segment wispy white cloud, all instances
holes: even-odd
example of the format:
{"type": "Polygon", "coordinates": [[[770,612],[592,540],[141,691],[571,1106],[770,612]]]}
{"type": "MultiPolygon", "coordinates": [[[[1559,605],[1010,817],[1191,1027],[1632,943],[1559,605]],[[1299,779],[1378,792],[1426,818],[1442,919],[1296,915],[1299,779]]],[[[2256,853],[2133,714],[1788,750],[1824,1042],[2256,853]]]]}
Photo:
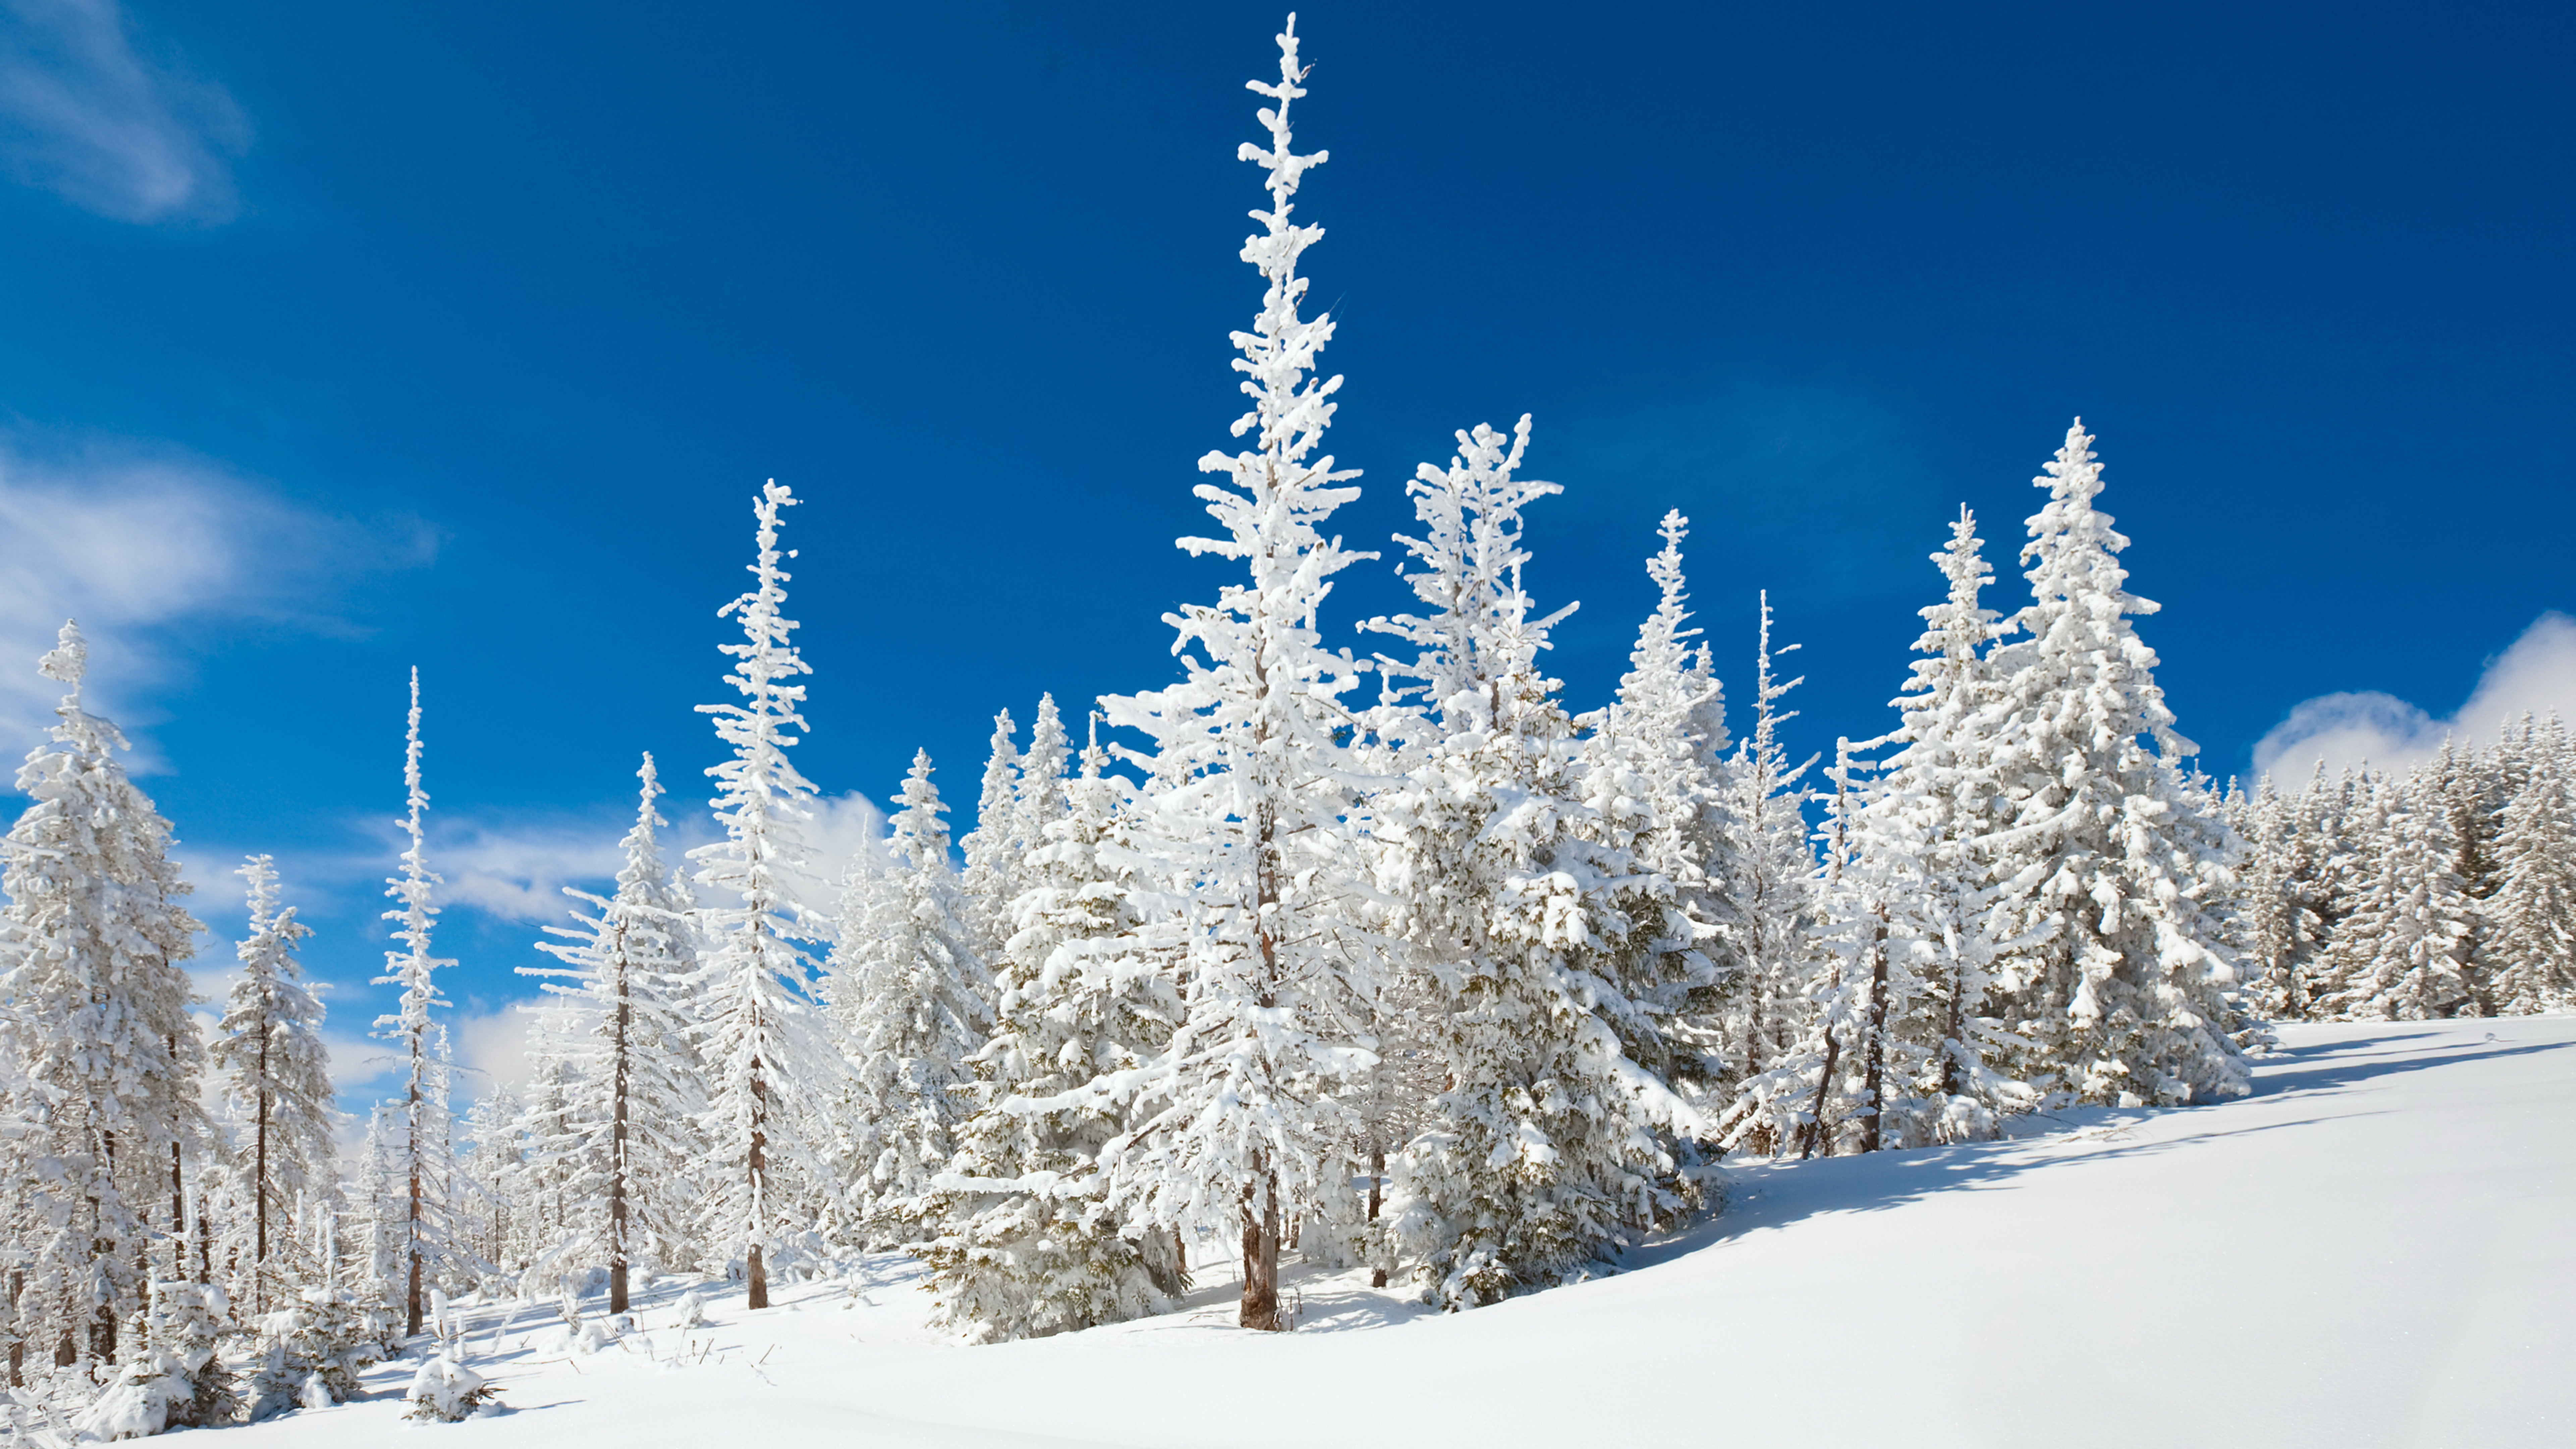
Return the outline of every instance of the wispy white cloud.
{"type": "Polygon", "coordinates": [[[229,160],[247,146],[250,131],[239,108],[222,88],[149,55],[133,23],[112,0],[0,0],[0,159],[21,182],[53,192],[85,209],[120,221],[222,223],[239,211],[229,160]]]}
{"type": "MultiPolygon", "coordinates": [[[[594,814],[433,819],[429,843],[432,865],[445,881],[434,897],[442,907],[464,907],[506,920],[539,925],[561,924],[577,904],[563,893],[566,886],[604,892],[624,862],[620,844],[632,821],[623,811],[594,814]]],[[[807,869],[787,873],[789,893],[809,910],[828,914],[836,907],[839,883],[853,858],[883,859],[885,813],[864,795],[854,793],[821,799],[799,829],[807,848],[807,869]]],[[[714,826],[703,808],[674,808],[666,801],[663,810],[674,822],[661,833],[666,865],[685,866],[684,852],[715,838],[714,826]]],[[[388,870],[399,843],[386,833],[388,870]]]]}
{"type": "MultiPolygon", "coordinates": [[[[438,893],[439,902],[538,926],[563,923],[574,904],[561,893],[566,883],[602,891],[623,861],[618,846],[626,825],[558,818],[536,822],[456,824],[431,840],[432,861],[448,882],[438,893]]],[[[871,868],[885,859],[885,813],[872,800],[854,792],[820,800],[800,830],[808,849],[808,870],[787,873],[788,891],[810,912],[827,916],[837,907],[839,883],[853,860],[871,868]]],[[[529,1015],[521,1008],[538,997],[532,987],[526,1000],[463,1006],[448,1019],[459,1074],[455,1091],[459,1106],[500,1086],[515,1089],[528,1079],[527,1050],[529,1015]]],[[[667,861],[678,866],[686,849],[713,839],[713,825],[703,809],[680,809],[663,837],[667,861]]],[[[366,1079],[353,1076],[343,1090],[366,1079]]]]}
{"type": "Polygon", "coordinates": [[[623,862],[618,842],[625,830],[624,822],[560,820],[514,825],[467,823],[443,829],[432,842],[433,864],[446,882],[435,894],[441,906],[466,906],[499,918],[531,924],[560,924],[576,904],[562,893],[567,884],[596,891],[605,889],[623,862]]]}
{"type": "Polygon", "coordinates": [[[0,728],[9,740],[30,740],[51,723],[61,687],[38,676],[34,664],[66,618],[78,618],[92,645],[91,696],[98,707],[130,728],[153,719],[138,703],[186,664],[160,637],[166,627],[195,617],[249,619],[308,629],[346,628],[327,612],[328,594],[354,573],[424,564],[435,554],[436,534],[416,521],[363,522],[305,510],[209,461],[171,449],[126,442],[55,444],[0,433],[0,728]],[[292,570],[273,566],[284,557],[308,562],[292,570]]]}
{"type": "Polygon", "coordinates": [[[808,871],[789,880],[790,890],[807,911],[826,916],[838,911],[839,885],[853,862],[862,863],[862,869],[873,869],[886,861],[886,814],[877,804],[857,791],[816,801],[813,820],[804,823],[801,830],[808,848],[808,871]]]}
{"type": "Polygon", "coordinates": [[[2553,711],[2576,720],[2576,620],[2554,611],[2542,614],[2508,649],[2488,662],[2468,701],[2455,714],[2439,719],[2415,704],[2381,692],[2336,693],[2304,701],[2261,739],[2255,751],[2257,769],[2287,781],[2304,780],[2321,761],[2329,772],[2365,764],[2400,773],[2435,755],[2446,736],[2481,745],[2506,721],[2553,711]]]}
{"type": "Polygon", "coordinates": [[[461,1115],[467,1102],[498,1090],[517,1091],[529,1078],[527,1047],[532,1015],[521,1003],[510,1003],[489,1011],[461,1011],[449,1022],[450,1042],[457,1071],[453,1091],[456,1111],[461,1115]]]}

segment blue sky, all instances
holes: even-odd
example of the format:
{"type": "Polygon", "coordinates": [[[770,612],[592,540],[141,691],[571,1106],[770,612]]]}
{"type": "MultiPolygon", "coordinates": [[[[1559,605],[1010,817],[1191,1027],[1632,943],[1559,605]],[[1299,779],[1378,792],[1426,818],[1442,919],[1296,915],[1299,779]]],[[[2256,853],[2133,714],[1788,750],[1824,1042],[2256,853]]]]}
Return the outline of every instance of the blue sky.
{"type": "MultiPolygon", "coordinates": [[[[1279,12],[1231,2],[1158,6],[178,5],[4,0],[0,28],[0,652],[0,730],[31,746],[51,701],[32,659],[71,612],[99,643],[97,700],[135,733],[150,788],[180,829],[219,966],[242,917],[229,868],[248,849],[276,852],[347,1037],[378,1009],[379,883],[393,865],[405,669],[424,671],[434,851],[455,885],[443,941],[471,1057],[500,1064],[536,917],[610,856],[646,748],[692,812],[715,741],[693,705],[721,698],[718,607],[742,586],[752,491],[772,475],[798,489],[792,608],[816,671],[804,768],[830,793],[889,794],[918,745],[968,806],[994,710],[1150,686],[1172,672],[1161,612],[1227,576],[1168,547],[1203,522],[1187,490],[1238,408],[1225,338],[1258,303],[1238,249],[1258,174],[1238,160],[1279,12]]],[[[1665,507],[1689,512],[1694,594],[1741,698],[1762,587],[1804,672],[1798,745],[1883,729],[1950,512],[1975,506],[2008,585],[2036,470],[2077,412],[2094,428],[2180,723],[2221,776],[2318,740],[2391,757],[2461,712],[2576,698],[2570,474],[2570,16],[2552,7],[1834,7],[1323,4],[1300,14],[1313,74],[1298,141],[1332,151],[1299,202],[1329,232],[1306,268],[1342,327],[1325,360],[1347,377],[1331,449],[1365,474],[1345,535],[1376,543],[1405,522],[1401,482],[1463,427],[1536,414],[1530,470],[1567,486],[1532,522],[1542,601],[1582,600],[1552,659],[1579,707],[1604,697],[1651,595],[1641,567],[1665,507]]],[[[1397,605],[1390,573],[1363,566],[1337,596],[1338,626],[1397,605]]]]}

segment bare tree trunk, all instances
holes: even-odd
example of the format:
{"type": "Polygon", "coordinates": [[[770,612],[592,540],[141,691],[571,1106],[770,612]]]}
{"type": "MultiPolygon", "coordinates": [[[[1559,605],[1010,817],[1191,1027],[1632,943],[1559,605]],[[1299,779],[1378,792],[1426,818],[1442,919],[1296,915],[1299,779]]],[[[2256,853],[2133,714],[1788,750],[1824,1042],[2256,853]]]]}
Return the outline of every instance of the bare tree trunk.
{"type": "MultiPolygon", "coordinates": [[[[765,1166],[765,1091],[760,1062],[756,1056],[751,1063],[753,1107],[753,1120],[749,1152],[749,1186],[753,1202],[765,1208],[763,1177],[765,1166]]],[[[760,1309],[768,1307],[768,1288],[758,1234],[765,1228],[765,1212],[756,1210],[746,1254],[747,1309],[760,1309]]]]}
{"type": "MultiPolygon", "coordinates": [[[[1386,1160],[1383,1142],[1372,1143],[1371,1164],[1372,1173],[1367,1212],[1368,1221],[1375,1223],[1380,1215],[1383,1180],[1386,1160]]],[[[1388,1271],[1383,1265],[1372,1268],[1371,1287],[1384,1288],[1388,1281],[1388,1271]]]]}
{"type": "Polygon", "coordinates": [[[408,1261],[407,1314],[407,1334],[418,1335],[423,1319],[421,1231],[423,1196],[421,1114],[424,1043],[420,1029],[413,1030],[411,1044],[412,1070],[407,1099],[407,1156],[409,1172],[407,1235],[408,1261]]]}
{"type": "Polygon", "coordinates": [[[182,1174],[183,1158],[180,1144],[174,1140],[171,1146],[171,1230],[174,1258],[172,1278],[186,1279],[186,1220],[182,1174]]]}
{"type": "MultiPolygon", "coordinates": [[[[113,1303],[101,1302],[96,1307],[90,1327],[90,1349],[93,1359],[114,1362],[118,1327],[113,1303]]],[[[93,1260],[103,1260],[111,1256],[112,1244],[103,1237],[102,1204],[98,1198],[90,1198],[89,1203],[93,1219],[93,1260]]],[[[101,1139],[107,1180],[112,1184],[115,1179],[115,1138],[113,1132],[101,1132],[101,1139]]]]}
{"type": "Polygon", "coordinates": [[[1863,1153],[1879,1151],[1882,1145],[1884,1056],[1888,955],[1886,947],[1887,909],[1884,905],[1877,908],[1878,924],[1874,927],[1868,1029],[1869,1035],[1865,1056],[1865,1089],[1870,1107],[1862,1125],[1860,1149],[1863,1153]]]}
{"type": "MultiPolygon", "coordinates": [[[[1281,1218],[1276,1171],[1264,1155],[1256,1157],[1257,1182],[1247,1185],[1244,1194],[1244,1271],[1239,1326],[1260,1331],[1279,1331],[1283,1326],[1278,1313],[1278,1264],[1281,1218]]],[[[1256,890],[1255,936],[1260,958],[1261,987],[1255,999],[1260,1008],[1274,1008],[1280,973],[1276,924],[1280,892],[1275,806],[1266,798],[1253,805],[1252,838],[1255,852],[1256,890]]]]}
{"type": "MultiPolygon", "coordinates": [[[[1799,1160],[1807,1160],[1816,1148],[1824,1127],[1824,1111],[1831,1082],[1838,1063],[1840,1041],[1828,1025],[1826,1032],[1826,1050],[1810,1120],[1803,1137],[1799,1160]]],[[[1831,1155],[1831,1143],[1827,1141],[1827,1155],[1831,1155]]]]}
{"type": "Polygon", "coordinates": [[[1265,1171],[1257,1188],[1247,1188],[1245,1195],[1243,1239],[1244,1272],[1239,1325],[1257,1331],[1281,1331],[1285,1326],[1279,1315],[1278,1273],[1281,1218],[1275,1173],[1265,1171]]]}
{"type": "Polygon", "coordinates": [[[1943,1054],[1941,1089],[1945,1097],[1956,1097],[1961,1091],[1960,1063],[1959,1058],[1964,1048],[1964,968],[1954,959],[1952,965],[1943,1054]]]}
{"type": "Polygon", "coordinates": [[[629,1095],[630,1091],[629,1034],[631,1019],[629,969],[621,924],[615,949],[617,1002],[613,1040],[613,1117],[611,1150],[610,1201],[611,1244],[610,1249],[609,1311],[613,1314],[626,1313],[629,1305],[628,1254],[629,1095]]]}
{"type": "Polygon", "coordinates": [[[268,1140],[271,1105],[269,1090],[269,1055],[271,1034],[263,1024],[258,1048],[257,1063],[260,1085],[256,1098],[255,1140],[253,1189],[255,1229],[255,1248],[252,1271],[253,1301],[256,1312],[266,1312],[267,1267],[269,1258],[268,1209],[270,1190],[268,1163],[268,1140]]]}
{"type": "Polygon", "coordinates": [[[12,1388],[24,1387],[23,1372],[25,1349],[25,1326],[23,1316],[24,1272],[12,1270],[9,1280],[9,1295],[12,1314],[12,1335],[9,1353],[9,1383],[12,1388]]]}

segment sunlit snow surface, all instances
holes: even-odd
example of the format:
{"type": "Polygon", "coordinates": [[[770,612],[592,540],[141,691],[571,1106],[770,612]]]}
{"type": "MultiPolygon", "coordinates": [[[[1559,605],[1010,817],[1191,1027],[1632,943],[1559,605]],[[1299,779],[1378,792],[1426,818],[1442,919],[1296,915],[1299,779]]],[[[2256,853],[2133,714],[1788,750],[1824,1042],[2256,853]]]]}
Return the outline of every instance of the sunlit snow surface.
{"type": "MultiPolygon", "coordinates": [[[[1454,1317],[1431,1315],[1353,1275],[1290,1274],[1304,1310],[1298,1333],[1263,1337],[1231,1328],[1232,1274],[1213,1263],[1183,1313],[1063,1338],[994,1348],[954,1349],[925,1332],[915,1264],[872,1258],[851,1280],[800,1284],[759,1315],[710,1292],[708,1327],[676,1332],[676,1283],[659,1290],[625,1344],[571,1356],[550,1306],[510,1317],[471,1307],[472,1364],[500,1386],[506,1414],[408,1431],[454,1444],[629,1449],[668,1444],[936,1446],[1596,1445],[2563,1445],[2576,1443],[2576,1018],[2286,1028],[2251,1100],[2204,1108],[2059,1117],[2017,1142],[1738,1169],[1725,1218],[1636,1255],[1625,1274],[1454,1317]]],[[[376,1371],[369,1400],[236,1431],[254,1449],[365,1443],[396,1427],[412,1365],[376,1371]]]]}

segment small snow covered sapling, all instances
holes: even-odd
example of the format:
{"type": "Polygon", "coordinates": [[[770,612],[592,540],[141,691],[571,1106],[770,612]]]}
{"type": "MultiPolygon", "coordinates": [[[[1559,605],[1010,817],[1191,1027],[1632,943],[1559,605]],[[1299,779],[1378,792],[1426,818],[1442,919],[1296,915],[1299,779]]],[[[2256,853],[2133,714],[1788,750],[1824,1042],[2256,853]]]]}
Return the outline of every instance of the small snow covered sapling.
{"type": "Polygon", "coordinates": [[[229,1423],[241,1412],[241,1398],[217,1348],[220,1335],[230,1326],[229,1306],[220,1287],[166,1281],[155,1285],[145,1347],[74,1421],[82,1440],[105,1441],[151,1436],[173,1429],[229,1423]]]}
{"type": "Polygon", "coordinates": [[[391,1330],[385,1309],[362,1307],[343,1295],[307,1288],[299,1305],[259,1320],[260,1330],[271,1339],[264,1360],[252,1376],[250,1419],[255,1422],[300,1407],[324,1407],[353,1398],[360,1392],[358,1374],[391,1356],[385,1340],[391,1330]]]}
{"type": "Polygon", "coordinates": [[[497,1390],[450,1352],[430,1357],[417,1373],[406,1395],[406,1418],[429,1422],[458,1422],[497,1405],[497,1390]]]}

